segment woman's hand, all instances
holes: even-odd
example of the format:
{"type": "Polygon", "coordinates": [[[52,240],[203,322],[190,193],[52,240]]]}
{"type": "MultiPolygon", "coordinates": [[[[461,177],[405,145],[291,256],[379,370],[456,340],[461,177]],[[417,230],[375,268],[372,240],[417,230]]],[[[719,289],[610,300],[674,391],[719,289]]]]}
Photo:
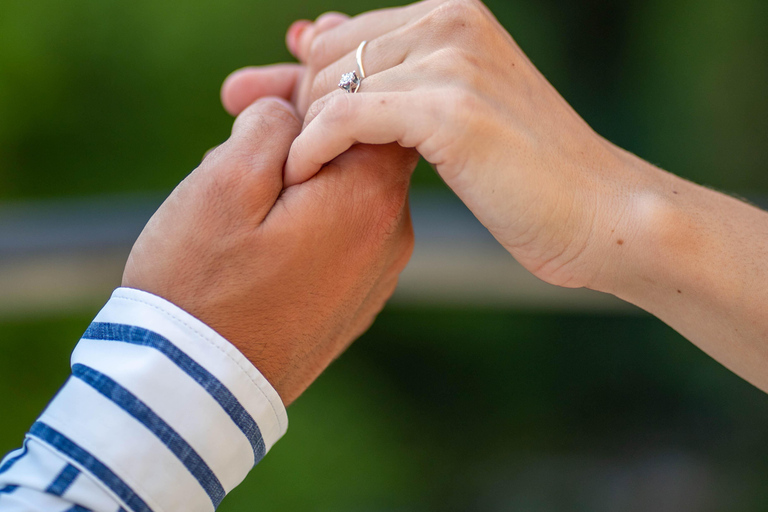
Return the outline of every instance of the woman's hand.
{"type": "Polygon", "coordinates": [[[616,239],[628,240],[631,227],[622,224],[622,215],[634,182],[643,179],[625,165],[631,157],[601,138],[583,121],[531,63],[486,7],[476,0],[429,0],[406,7],[372,12],[347,20],[336,14],[321,17],[315,25],[300,22],[289,31],[288,45],[306,66],[296,100],[300,111],[308,108],[304,130],[294,142],[285,169],[286,186],[305,181],[325,164],[357,142],[375,144],[394,142],[417,149],[500,242],[528,269],[549,283],[571,287],[596,287],[607,271],[604,263],[616,249],[616,239]],[[363,39],[368,40],[362,59],[367,75],[357,93],[348,95],[336,87],[342,74],[356,69],[355,50],[363,39]]]}
{"type": "MultiPolygon", "coordinates": [[[[352,19],[336,14],[324,15],[315,22],[297,22],[288,33],[288,46],[303,64],[290,71],[300,90],[291,96],[306,115],[304,129],[292,145],[285,171],[286,186],[306,180],[325,163],[357,142],[376,144],[397,141],[403,146],[417,148],[490,231],[526,268],[549,283],[572,287],[584,286],[613,294],[656,315],[731,370],[768,392],[768,266],[768,213],[720,193],[699,186],[661,170],[599,137],[562,99],[482,4],[474,0],[430,0],[410,6],[367,13],[352,19]],[[369,40],[363,59],[368,76],[356,94],[346,94],[335,87],[342,74],[356,69],[355,52],[361,40],[369,40]]],[[[267,67],[236,72],[224,86],[225,106],[237,90],[250,90],[252,102],[260,94],[280,94],[275,74],[285,73],[284,68],[267,67]]]]}

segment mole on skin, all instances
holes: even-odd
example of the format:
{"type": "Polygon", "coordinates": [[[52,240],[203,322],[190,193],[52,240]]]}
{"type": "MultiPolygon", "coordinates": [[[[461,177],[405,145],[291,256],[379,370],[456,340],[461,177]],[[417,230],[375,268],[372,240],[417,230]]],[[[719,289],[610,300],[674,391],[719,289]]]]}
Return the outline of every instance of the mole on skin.
{"type": "Polygon", "coordinates": [[[624,243],[623,239],[618,239],[617,242],[618,245],[622,245],[624,243]]]}

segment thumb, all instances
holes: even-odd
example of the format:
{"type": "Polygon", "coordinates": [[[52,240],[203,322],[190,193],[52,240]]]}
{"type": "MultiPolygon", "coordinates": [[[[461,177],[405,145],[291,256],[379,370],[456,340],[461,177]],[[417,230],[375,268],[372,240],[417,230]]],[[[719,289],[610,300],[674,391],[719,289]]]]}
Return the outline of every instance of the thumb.
{"type": "Polygon", "coordinates": [[[254,170],[272,173],[277,169],[281,173],[291,145],[300,132],[301,128],[301,123],[294,107],[287,101],[281,98],[273,97],[267,97],[256,102],[246,109],[235,119],[232,130],[232,134],[228,142],[237,151],[236,155],[254,170]]]}
{"type": "Polygon", "coordinates": [[[216,188],[241,197],[250,206],[251,214],[261,219],[269,212],[283,189],[283,169],[291,144],[300,131],[301,123],[293,106],[284,99],[271,97],[259,100],[243,111],[235,120],[230,138],[213,152],[204,162],[212,179],[217,182],[216,188]]]}

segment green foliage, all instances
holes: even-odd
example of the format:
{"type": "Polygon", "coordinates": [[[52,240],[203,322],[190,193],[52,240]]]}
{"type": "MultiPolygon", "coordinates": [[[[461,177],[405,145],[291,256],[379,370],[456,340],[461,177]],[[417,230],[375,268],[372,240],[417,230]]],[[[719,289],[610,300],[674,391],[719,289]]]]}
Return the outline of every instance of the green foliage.
{"type": "Polygon", "coordinates": [[[0,426],[0,456],[20,446],[24,434],[69,375],[69,356],[77,341],[88,325],[90,319],[76,318],[68,319],[27,321],[0,324],[0,349],[2,353],[0,360],[0,408],[2,415],[0,426]]]}
{"type": "MultiPolygon", "coordinates": [[[[5,2],[0,17],[0,199],[145,190],[168,190],[197,165],[205,151],[226,138],[231,121],[218,104],[218,89],[224,77],[237,67],[291,60],[283,45],[284,31],[293,19],[312,18],[330,8],[354,13],[395,3],[313,1],[269,3],[242,0],[174,2],[87,0],[5,2]]],[[[768,4],[760,0],[644,1],[552,0],[518,2],[491,0],[489,6],[555,86],[601,134],[669,169],[698,181],[743,193],[768,188],[763,174],[768,156],[768,101],[764,93],[768,78],[768,4]]],[[[434,186],[440,180],[425,166],[414,178],[419,185],[434,186]]]]}

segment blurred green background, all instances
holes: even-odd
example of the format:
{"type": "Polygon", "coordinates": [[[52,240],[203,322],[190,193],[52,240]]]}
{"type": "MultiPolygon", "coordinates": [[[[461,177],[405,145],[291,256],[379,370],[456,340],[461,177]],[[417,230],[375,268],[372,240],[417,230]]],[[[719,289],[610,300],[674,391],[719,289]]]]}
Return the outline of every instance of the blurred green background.
{"type": "MultiPolygon", "coordinates": [[[[533,311],[388,307],[373,328],[290,409],[290,432],[221,507],[225,511],[585,510],[755,511],[768,509],[768,397],[723,369],[663,324],[647,315],[576,315],[543,310],[533,311]]],[[[354,13],[395,4],[321,0],[182,2],[87,0],[9,0],[0,5],[0,201],[129,192],[167,192],[196,165],[206,150],[227,138],[231,121],[217,102],[220,83],[229,72],[241,66],[291,60],[283,44],[284,31],[295,18],[312,18],[329,9],[354,13]]],[[[768,194],[768,2],[761,0],[495,0],[487,3],[540,69],[599,133],[652,162],[700,183],[748,196],[768,194]]],[[[68,374],[68,355],[95,311],[78,317],[29,319],[0,323],[0,453],[19,446],[24,432],[68,374]]],[[[413,178],[418,188],[445,189],[431,170],[422,166],[413,178]]]]}

